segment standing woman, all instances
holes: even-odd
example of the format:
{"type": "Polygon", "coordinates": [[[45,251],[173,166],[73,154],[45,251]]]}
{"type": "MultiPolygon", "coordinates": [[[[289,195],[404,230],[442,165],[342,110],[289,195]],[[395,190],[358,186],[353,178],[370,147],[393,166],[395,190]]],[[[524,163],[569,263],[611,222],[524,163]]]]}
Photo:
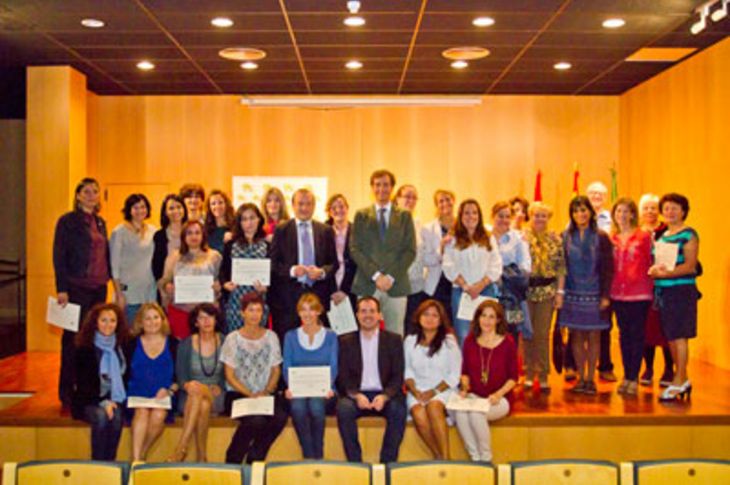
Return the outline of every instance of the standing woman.
{"type": "Polygon", "coordinates": [[[335,275],[336,290],[332,295],[331,299],[336,305],[348,298],[354,311],[357,298],[351,291],[353,281],[357,270],[357,266],[350,254],[349,249],[350,229],[351,225],[348,220],[348,215],[349,205],[344,195],[340,194],[334,194],[328,200],[326,204],[326,210],[328,217],[325,223],[333,227],[335,235],[335,245],[338,262],[338,266],[335,275]]]}
{"type": "Polygon", "coordinates": [[[76,419],[81,419],[91,424],[91,446],[92,460],[115,460],[123,423],[122,410],[126,395],[124,383],[124,374],[128,367],[129,355],[124,355],[129,333],[122,310],[115,304],[98,303],[89,311],[76,337],[76,352],[75,356],[76,380],[73,397],[72,416],[76,419]]]}
{"type": "Polygon", "coordinates": [[[527,224],[530,220],[529,208],[530,206],[528,200],[521,196],[515,196],[510,199],[509,202],[512,219],[511,228],[521,232],[527,227],[527,224]]]}
{"type": "Polygon", "coordinates": [[[570,201],[569,212],[571,220],[568,228],[563,234],[563,243],[567,272],[562,306],[558,314],[558,324],[569,329],[572,350],[578,369],[579,381],[571,392],[593,395],[597,393],[594,377],[600,349],[600,331],[610,328],[609,300],[613,271],[613,248],[608,235],[597,228],[595,210],[586,196],[577,196],[570,201]]]}
{"type": "Polygon", "coordinates": [[[152,270],[155,281],[159,282],[163,275],[164,271],[164,265],[168,255],[178,250],[180,246],[182,227],[187,220],[187,209],[182,199],[177,194],[168,194],[163,201],[160,216],[160,222],[161,228],[155,232],[153,237],[154,249],[152,260],[152,270]]]}
{"type": "Polygon", "coordinates": [[[406,337],[404,341],[405,371],[404,375],[407,392],[407,406],[413,419],[419,434],[437,460],[449,460],[448,426],[446,420],[446,405],[450,396],[459,384],[462,360],[458,342],[449,323],[449,318],[442,304],[434,299],[428,299],[419,305],[413,316],[415,333],[406,337]]]}
{"type": "Polygon", "coordinates": [[[644,346],[644,334],[648,312],[653,298],[653,283],[647,272],[652,265],[652,239],[649,233],[638,227],[638,209],[632,199],[623,197],[619,199],[613,206],[611,214],[614,224],[614,232],[611,237],[614,248],[614,276],[611,288],[612,308],[615,314],[620,333],[620,344],[624,370],[624,379],[617,389],[619,393],[634,396],[638,393],[638,375],[640,370],[644,346]]]}
{"type": "MultiPolygon", "coordinates": [[[[232,240],[226,243],[224,250],[219,278],[221,286],[225,291],[225,306],[226,334],[239,329],[244,325],[240,304],[242,296],[251,292],[255,292],[262,296],[266,293],[267,287],[259,283],[252,286],[235,284],[232,280],[232,260],[241,258],[246,259],[263,259],[268,257],[269,251],[269,245],[265,237],[263,216],[254,203],[244,203],[238,209],[234,217],[232,240]]],[[[264,317],[261,323],[265,325],[268,320],[268,310],[264,306],[264,317]]]]}
{"type": "Polygon", "coordinates": [[[489,427],[489,422],[501,419],[508,415],[513,405],[514,399],[512,391],[518,379],[516,346],[508,332],[503,310],[500,304],[490,299],[479,304],[471,324],[471,331],[464,344],[460,396],[467,397],[485,398],[489,400],[490,406],[488,413],[463,411],[455,411],[455,420],[466,449],[472,461],[492,461],[491,439],[489,427]]]}
{"type": "Polygon", "coordinates": [[[144,223],[150,217],[150,205],[147,197],[140,193],[128,196],[124,204],[123,213],[125,222],[121,223],[112,231],[110,241],[111,269],[117,304],[125,310],[126,321],[133,321],[142,303],[154,302],[156,298],[156,280],[152,272],[152,261],[154,249],[153,234],[155,230],[154,226],[144,223]]]}
{"type": "MultiPolygon", "coordinates": [[[[657,346],[661,346],[664,359],[664,370],[659,381],[660,387],[666,387],[670,385],[674,378],[673,359],[667,342],[662,332],[659,319],[659,312],[655,305],[651,305],[646,322],[644,355],[645,369],[639,380],[640,384],[646,386],[651,386],[653,379],[655,350],[657,346]]],[[[657,195],[647,193],[642,196],[639,203],[639,209],[641,220],[641,227],[652,236],[652,240],[656,241],[666,230],[667,226],[659,217],[659,199],[657,195]]]]}
{"type": "Polygon", "coordinates": [[[444,244],[452,238],[451,232],[455,222],[454,210],[455,196],[453,192],[443,189],[437,189],[434,194],[434,203],[436,210],[437,218],[424,226],[421,234],[424,244],[424,254],[423,259],[425,267],[425,275],[424,292],[431,297],[442,303],[448,315],[452,315],[451,301],[452,285],[443,273],[442,268],[442,257],[444,244]]]}
{"type": "Polygon", "coordinates": [[[461,346],[469,331],[470,320],[458,318],[459,304],[465,292],[472,300],[480,296],[497,297],[498,291],[496,283],[502,275],[502,260],[495,240],[484,227],[482,213],[478,202],[473,199],[467,199],[460,204],[452,238],[443,248],[443,270],[445,275],[453,285],[451,302],[455,331],[461,346]]]}
{"type": "Polygon", "coordinates": [[[213,277],[213,289],[216,295],[220,292],[220,285],[218,281],[218,275],[221,262],[221,254],[208,247],[206,234],[202,222],[194,219],[185,223],[182,229],[180,249],[168,255],[165,264],[164,274],[158,282],[158,286],[169,317],[172,335],[179,340],[186,338],[190,333],[189,324],[189,313],[196,304],[190,303],[175,303],[174,299],[175,295],[174,280],[175,276],[194,276],[209,275],[213,277]]]}
{"type": "Polygon", "coordinates": [[[197,220],[204,224],[205,220],[204,206],[205,196],[205,191],[202,185],[195,183],[190,183],[182,186],[180,190],[179,195],[183,200],[186,207],[189,220],[197,220]]]}
{"type": "MultiPolygon", "coordinates": [[[[132,332],[133,339],[130,344],[128,351],[131,357],[127,395],[132,396],[159,399],[173,397],[178,388],[175,378],[175,365],[177,341],[169,336],[170,330],[168,321],[162,308],[156,303],[146,303],[141,306],[133,325],[132,332]]],[[[172,410],[153,408],[135,408],[131,424],[132,446],[132,461],[144,461],[150,448],[163,432],[166,417],[172,414],[172,410]]]]}
{"type": "Polygon", "coordinates": [[[223,191],[215,189],[209,195],[207,201],[205,223],[209,246],[220,253],[223,253],[224,244],[230,240],[232,236],[231,229],[234,222],[234,210],[229,197],[223,191]]]}
{"type": "Polygon", "coordinates": [[[532,267],[527,292],[528,311],[533,329],[532,338],[523,340],[527,384],[537,379],[541,390],[546,391],[550,389],[548,382],[549,366],[549,338],[554,309],[562,306],[566,270],[563,246],[559,235],[547,228],[553,209],[541,202],[534,202],[529,209],[529,227],[526,227],[524,233],[530,249],[532,267]]]}
{"type": "Polygon", "coordinates": [[[395,194],[394,201],[395,206],[410,212],[413,218],[414,227],[416,239],[416,256],[408,270],[408,277],[410,284],[411,293],[407,296],[407,304],[404,325],[406,335],[413,333],[415,330],[412,317],[415,311],[418,307],[427,297],[423,290],[425,286],[424,271],[424,252],[425,248],[422,233],[422,227],[420,221],[416,220],[414,213],[418,199],[418,195],[415,186],[407,184],[399,187],[395,194]]]}
{"type": "Polygon", "coordinates": [[[284,381],[288,384],[284,395],[290,402],[290,410],[295,430],[301,446],[304,459],[322,459],[324,454],[323,444],[325,425],[325,412],[328,402],[332,402],[335,394],[335,381],[338,371],[338,343],[337,334],[332,330],[323,326],[320,318],[324,308],[318,297],[312,293],[304,293],[297,302],[297,310],[302,326],[288,331],[285,336],[283,360],[284,381]],[[288,372],[291,368],[304,366],[329,367],[330,373],[330,387],[325,397],[294,397],[289,389],[290,382],[288,372]]]}
{"type": "Polygon", "coordinates": [[[195,307],[190,314],[190,324],[192,335],[181,342],[178,349],[176,360],[176,369],[177,381],[180,391],[178,409],[183,416],[183,427],[181,436],[173,454],[168,458],[168,462],[184,461],[191,438],[195,435],[197,462],[207,462],[207,440],[210,414],[218,415],[222,413],[224,408],[224,392],[225,380],[223,366],[219,359],[223,338],[221,331],[223,327],[223,318],[215,305],[205,302],[195,307]]]}
{"type": "Polygon", "coordinates": [[[688,340],[697,336],[697,301],[700,296],[696,286],[696,278],[701,272],[698,261],[699,245],[699,237],[696,231],[685,224],[689,209],[689,201],[685,196],[675,193],[668,193],[661,198],[659,206],[668,228],[656,243],[673,244],[677,246],[676,267],[671,271],[663,264],[656,264],[650,268],[649,274],[654,280],[662,330],[668,342],[676,368],[673,382],[665,390],[660,397],[661,401],[672,401],[690,396],[692,388],[687,372],[687,367],[689,350],[688,340]]]}
{"type": "MultiPolygon", "coordinates": [[[[275,395],[281,373],[282,356],[278,338],[275,333],[261,325],[264,311],[264,302],[260,295],[251,292],[242,297],[241,310],[245,326],[227,335],[221,351],[220,361],[225,365],[225,374],[228,392],[225,399],[226,411],[229,415],[233,401],[237,399],[275,395]]],[[[249,464],[255,461],[264,461],[269,449],[283,429],[288,418],[281,396],[277,394],[274,398],[274,412],[272,416],[246,416],[238,419],[238,426],[226,453],[226,463],[240,464],[245,460],[249,464]]]]}
{"type": "MultiPolygon", "coordinates": [[[[98,214],[100,210],[99,196],[100,190],[98,182],[92,178],[83,178],[75,188],[74,210],[63,215],[56,224],[53,247],[53,259],[58,303],[63,306],[70,302],[81,306],[80,322],[82,321],[90,308],[96,304],[105,302],[107,294],[107,283],[110,277],[107,231],[105,222],[98,214]]],[[[61,362],[59,382],[59,398],[64,408],[70,407],[74,380],[74,366],[73,361],[75,332],[64,329],[61,344],[61,362]]]]}
{"type": "Polygon", "coordinates": [[[290,218],[287,208],[284,196],[280,189],[271,186],[263,195],[261,203],[261,211],[264,215],[264,230],[266,234],[267,241],[271,243],[276,226],[280,223],[288,221],[290,218]]]}

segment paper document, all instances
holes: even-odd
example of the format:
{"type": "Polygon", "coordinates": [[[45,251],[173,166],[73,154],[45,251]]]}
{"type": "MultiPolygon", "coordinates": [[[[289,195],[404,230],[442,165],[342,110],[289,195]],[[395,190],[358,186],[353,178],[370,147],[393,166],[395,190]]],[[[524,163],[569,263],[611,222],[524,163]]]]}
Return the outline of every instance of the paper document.
{"type": "Polygon", "coordinates": [[[256,281],[265,286],[270,286],[270,277],[271,259],[266,259],[232,258],[232,282],[238,285],[253,286],[256,281]]]}
{"type": "Polygon", "coordinates": [[[470,411],[475,412],[488,413],[490,409],[490,403],[488,399],[484,398],[468,397],[464,398],[454,391],[451,395],[446,405],[446,409],[454,411],[470,411]]]}
{"type": "Polygon", "coordinates": [[[78,332],[79,326],[80,314],[81,308],[79,304],[67,303],[65,307],[59,305],[56,298],[49,296],[48,301],[46,319],[48,323],[69,331],[78,332]]]}
{"type": "Polygon", "coordinates": [[[215,301],[213,285],[214,280],[212,275],[198,275],[194,276],[175,276],[174,282],[175,292],[175,303],[181,304],[186,303],[212,303],[215,301]]]}
{"type": "Polygon", "coordinates": [[[679,245],[675,243],[657,242],[656,241],[654,250],[655,262],[656,265],[664,265],[668,271],[673,271],[676,267],[679,245]]]}
{"type": "Polygon", "coordinates": [[[463,292],[459,303],[457,318],[459,319],[472,321],[475,311],[482,302],[489,300],[498,301],[496,298],[479,295],[476,299],[472,299],[466,292],[463,292]]]}
{"type": "Polygon", "coordinates": [[[232,406],[231,418],[236,418],[245,416],[260,415],[273,416],[274,410],[274,396],[263,396],[265,397],[247,398],[241,398],[233,401],[232,406]]]}
{"type": "Polygon", "coordinates": [[[288,370],[288,386],[293,396],[297,398],[306,397],[325,397],[327,393],[331,390],[331,378],[329,366],[314,366],[310,367],[290,367],[288,370]]]}
{"type": "Polygon", "coordinates": [[[172,408],[171,397],[169,396],[161,399],[147,398],[136,396],[129,396],[127,402],[127,408],[143,408],[166,409],[168,410],[172,408]]]}
{"type": "Polygon", "coordinates": [[[332,301],[327,315],[331,328],[339,335],[356,331],[358,330],[358,326],[355,317],[349,298],[346,298],[338,304],[336,304],[332,301]]]}

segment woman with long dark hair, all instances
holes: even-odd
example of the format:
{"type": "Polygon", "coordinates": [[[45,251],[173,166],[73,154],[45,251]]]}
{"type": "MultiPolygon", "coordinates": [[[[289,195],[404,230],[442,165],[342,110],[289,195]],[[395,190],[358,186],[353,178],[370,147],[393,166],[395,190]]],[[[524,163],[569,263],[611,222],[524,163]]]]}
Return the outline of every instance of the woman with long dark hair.
{"type": "Polygon", "coordinates": [[[205,225],[208,238],[208,243],[211,248],[222,253],[226,242],[230,241],[232,234],[231,230],[234,223],[234,210],[230,199],[226,193],[220,190],[216,189],[210,192],[206,204],[206,208],[205,225]]]}

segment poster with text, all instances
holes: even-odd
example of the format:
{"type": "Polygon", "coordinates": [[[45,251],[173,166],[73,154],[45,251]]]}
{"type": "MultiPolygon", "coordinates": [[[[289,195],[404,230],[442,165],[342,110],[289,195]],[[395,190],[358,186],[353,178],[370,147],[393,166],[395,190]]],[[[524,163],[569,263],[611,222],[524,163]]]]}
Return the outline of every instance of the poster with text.
{"type": "Polygon", "coordinates": [[[321,221],[326,220],[325,207],[328,194],[327,189],[328,181],[327,177],[298,177],[276,176],[234,176],[232,190],[234,207],[239,207],[242,203],[251,202],[260,207],[263,194],[271,187],[276,187],[283,192],[289,215],[294,216],[291,205],[291,199],[294,192],[301,188],[307,188],[314,193],[316,200],[314,219],[321,221]]]}

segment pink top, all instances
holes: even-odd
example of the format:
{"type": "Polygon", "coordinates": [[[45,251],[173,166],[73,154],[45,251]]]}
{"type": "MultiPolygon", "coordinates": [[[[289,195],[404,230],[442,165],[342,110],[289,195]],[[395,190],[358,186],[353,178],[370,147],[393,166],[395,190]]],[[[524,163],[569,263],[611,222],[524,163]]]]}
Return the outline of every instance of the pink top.
{"type": "MultiPolygon", "coordinates": [[[[502,342],[492,349],[480,346],[471,332],[464,341],[463,350],[462,374],[469,377],[470,388],[469,392],[481,397],[487,397],[502,387],[507,381],[511,379],[517,382],[518,376],[516,347],[511,335],[506,335],[502,342]],[[482,377],[486,377],[486,382],[482,382],[482,377]]],[[[512,389],[504,396],[509,402],[512,410],[514,398],[512,389]]]]}
{"type": "Polygon", "coordinates": [[[345,272],[345,266],[344,255],[346,248],[347,233],[349,228],[349,223],[343,230],[338,230],[334,225],[332,226],[335,233],[335,243],[337,256],[339,264],[335,276],[336,285],[338,289],[341,287],[345,272]]]}
{"type": "Polygon", "coordinates": [[[651,234],[638,228],[623,243],[616,233],[611,236],[611,240],[614,246],[614,274],[610,294],[611,299],[622,301],[641,301],[653,299],[653,282],[647,273],[652,264],[651,248],[652,244],[651,234]]]}

